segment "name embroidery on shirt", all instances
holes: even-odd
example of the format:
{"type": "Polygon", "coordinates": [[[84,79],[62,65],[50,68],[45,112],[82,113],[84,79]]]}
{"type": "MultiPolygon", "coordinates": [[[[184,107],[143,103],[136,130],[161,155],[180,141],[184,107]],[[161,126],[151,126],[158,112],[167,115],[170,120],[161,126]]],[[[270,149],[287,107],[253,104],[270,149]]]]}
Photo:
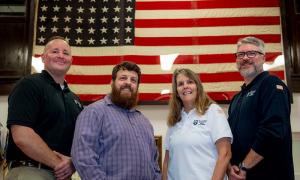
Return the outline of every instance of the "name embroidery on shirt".
{"type": "Polygon", "coordinates": [[[195,119],[193,122],[193,125],[196,125],[194,126],[199,125],[206,125],[207,121],[208,120],[199,120],[195,119]]]}
{"type": "Polygon", "coordinates": [[[246,96],[247,97],[253,96],[255,94],[256,90],[251,90],[253,91],[248,92],[246,96]]]}

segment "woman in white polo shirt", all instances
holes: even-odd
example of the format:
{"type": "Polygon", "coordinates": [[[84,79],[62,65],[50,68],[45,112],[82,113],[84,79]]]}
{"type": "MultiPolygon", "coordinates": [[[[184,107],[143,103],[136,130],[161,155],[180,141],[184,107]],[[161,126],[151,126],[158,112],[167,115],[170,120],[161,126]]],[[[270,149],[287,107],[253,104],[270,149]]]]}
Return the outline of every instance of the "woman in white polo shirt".
{"type": "Polygon", "coordinates": [[[224,179],[227,166],[231,157],[231,148],[232,134],[225,115],[222,109],[213,101],[212,101],[204,91],[198,75],[189,69],[176,69],[173,74],[172,87],[172,95],[169,103],[170,109],[168,119],[168,124],[169,128],[166,135],[165,146],[166,151],[163,166],[163,180],[220,180],[224,179]]]}

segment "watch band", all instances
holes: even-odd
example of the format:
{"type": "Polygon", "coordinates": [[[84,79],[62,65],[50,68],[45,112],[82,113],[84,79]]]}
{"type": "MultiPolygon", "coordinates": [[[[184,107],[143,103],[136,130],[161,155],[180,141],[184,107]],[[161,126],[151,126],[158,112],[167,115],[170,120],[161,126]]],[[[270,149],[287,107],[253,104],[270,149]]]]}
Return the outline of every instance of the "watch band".
{"type": "Polygon", "coordinates": [[[249,168],[247,168],[244,163],[245,162],[241,162],[239,165],[239,169],[244,171],[247,172],[251,169],[249,168]]]}

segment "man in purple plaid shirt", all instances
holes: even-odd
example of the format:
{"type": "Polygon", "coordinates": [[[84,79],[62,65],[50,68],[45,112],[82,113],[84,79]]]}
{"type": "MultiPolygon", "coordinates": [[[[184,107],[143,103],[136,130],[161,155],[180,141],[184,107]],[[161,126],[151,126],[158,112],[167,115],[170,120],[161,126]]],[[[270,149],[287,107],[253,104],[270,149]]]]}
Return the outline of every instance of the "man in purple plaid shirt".
{"type": "Polygon", "coordinates": [[[158,164],[158,153],[154,139],[153,128],[149,121],[142,113],[135,109],[137,104],[138,90],[141,72],[139,67],[135,64],[131,62],[123,62],[113,67],[111,85],[112,89],[111,93],[105,96],[105,98],[94,103],[86,107],[82,112],[77,119],[71,154],[74,165],[82,180],[161,180],[161,173],[158,164]]]}

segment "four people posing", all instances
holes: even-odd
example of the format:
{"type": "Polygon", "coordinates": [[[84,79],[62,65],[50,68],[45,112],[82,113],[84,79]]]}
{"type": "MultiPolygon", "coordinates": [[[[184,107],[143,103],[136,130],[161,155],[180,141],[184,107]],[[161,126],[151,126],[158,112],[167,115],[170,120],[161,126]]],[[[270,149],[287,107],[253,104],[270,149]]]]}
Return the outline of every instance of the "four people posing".
{"type": "Polygon", "coordinates": [[[69,179],[75,170],[74,165],[81,178],[89,180],[98,179],[116,180],[120,179],[141,180],[166,179],[173,180],[193,180],[224,179],[226,171],[229,179],[294,179],[291,138],[290,115],[290,94],[285,84],[279,79],[262,70],[265,59],[264,42],[254,37],[246,37],[238,41],[236,57],[237,67],[245,81],[241,91],[233,99],[230,105],[228,122],[222,109],[207,96],[198,75],[189,69],[176,69],[173,74],[172,85],[172,95],[169,103],[170,109],[167,122],[169,126],[165,140],[165,156],[162,177],[158,164],[158,152],[155,145],[153,128],[147,118],[135,108],[137,104],[141,72],[139,67],[135,63],[123,62],[115,66],[112,71],[111,92],[102,99],[86,107],[76,119],[82,108],[79,98],[70,91],[64,79],[72,61],[70,46],[62,37],[53,37],[46,45],[42,58],[46,68],[42,73],[28,76],[22,79],[9,96],[8,119],[7,124],[10,131],[7,153],[7,158],[9,170],[7,179],[69,179]],[[72,162],[70,157],[71,145],[72,147],[72,162]],[[73,137],[75,122],[76,126],[75,133],[73,137]]]}

